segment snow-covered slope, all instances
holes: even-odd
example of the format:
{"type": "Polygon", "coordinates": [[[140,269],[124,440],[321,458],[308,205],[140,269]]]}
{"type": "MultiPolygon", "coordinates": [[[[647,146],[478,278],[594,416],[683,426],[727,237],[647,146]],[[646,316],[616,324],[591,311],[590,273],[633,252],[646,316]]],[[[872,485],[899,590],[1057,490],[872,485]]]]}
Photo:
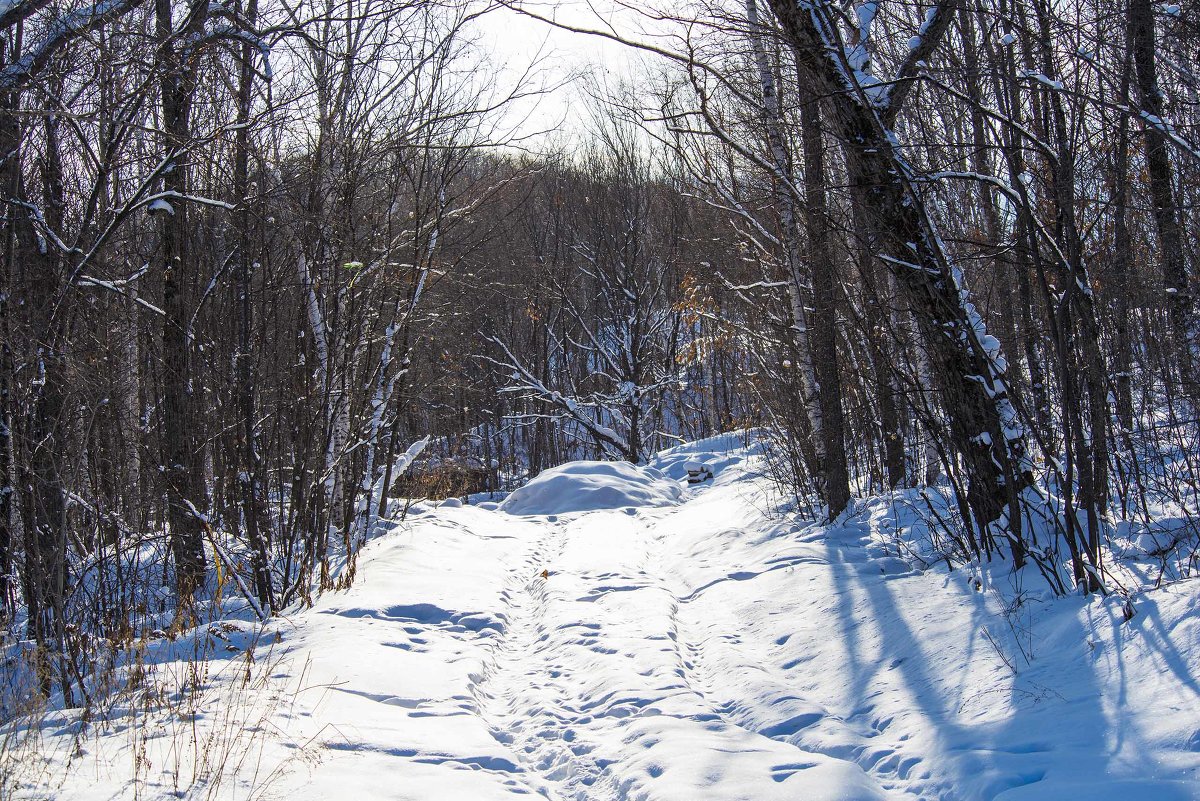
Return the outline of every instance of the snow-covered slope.
{"type": "MultiPolygon", "coordinates": [[[[655,464],[666,474],[699,452],[717,468],[715,481],[668,498],[652,493],[649,504],[526,517],[468,506],[427,511],[368,546],[351,589],[332,593],[266,633],[256,664],[271,664],[261,693],[240,692],[246,643],[233,636],[228,669],[208,679],[214,688],[187,726],[149,737],[126,732],[84,737],[80,754],[64,745],[77,729],[66,716],[47,736],[51,777],[71,758],[70,772],[54,794],[63,799],[196,797],[319,799],[503,799],[531,795],[554,799],[869,800],[1200,799],[1200,594],[1192,581],[1149,592],[1137,599],[1139,615],[1125,623],[1118,600],[1048,597],[988,587],[962,571],[914,570],[874,534],[898,513],[884,499],[862,504],[830,528],[775,514],[768,482],[753,475],[754,458],[721,440],[678,449],[655,464]],[[237,770],[210,766],[208,785],[189,779],[188,744],[228,721],[255,721],[254,737],[236,748],[237,770]]],[[[569,494],[601,479],[579,466],[556,473],[556,491],[569,494]]]]}

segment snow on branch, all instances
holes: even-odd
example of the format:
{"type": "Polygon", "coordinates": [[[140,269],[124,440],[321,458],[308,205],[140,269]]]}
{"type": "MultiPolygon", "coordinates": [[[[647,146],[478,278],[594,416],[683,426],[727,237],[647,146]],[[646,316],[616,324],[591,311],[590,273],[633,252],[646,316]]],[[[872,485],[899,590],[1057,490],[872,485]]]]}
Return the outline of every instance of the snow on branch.
{"type": "Polygon", "coordinates": [[[0,70],[0,91],[9,91],[20,87],[32,79],[36,74],[54,55],[63,46],[109,21],[121,16],[140,4],[141,0],[102,0],[94,4],[69,13],[52,23],[41,40],[32,44],[22,57],[0,70]]]}
{"type": "Polygon", "coordinates": [[[75,279],[75,285],[82,287],[94,287],[107,290],[126,298],[149,311],[160,316],[166,317],[165,311],[125,289],[125,285],[132,279],[113,281],[103,279],[80,273],[75,279]]]}
{"type": "Polygon", "coordinates": [[[220,26],[213,29],[206,39],[210,40],[223,39],[238,41],[249,45],[257,51],[262,62],[262,69],[260,75],[264,81],[270,83],[274,77],[274,72],[271,60],[272,51],[269,43],[242,22],[235,26],[220,26]]]}
{"type": "Polygon", "coordinates": [[[0,5],[0,29],[6,29],[28,18],[49,4],[49,0],[1,0],[0,5]]]}
{"type": "Polygon", "coordinates": [[[957,5],[945,0],[940,0],[937,4],[927,10],[925,18],[916,35],[911,38],[908,43],[909,51],[908,56],[897,71],[895,77],[885,90],[882,114],[885,125],[890,126],[895,119],[907,95],[914,86],[918,71],[932,55],[942,40],[954,17],[957,5]]]}
{"type": "Polygon", "coordinates": [[[216,556],[216,566],[219,571],[223,565],[227,573],[232,577],[241,593],[261,621],[265,622],[270,616],[259,603],[256,596],[247,585],[237,569],[240,563],[234,559],[219,541],[208,516],[200,511],[190,499],[182,498],[183,502],[192,516],[198,521],[216,556]]]}
{"type": "Polygon", "coordinates": [[[511,372],[511,377],[515,384],[511,389],[528,390],[539,400],[557,409],[579,425],[592,436],[602,448],[625,458],[630,452],[630,446],[627,440],[612,429],[596,421],[579,402],[545,386],[512,352],[504,342],[494,337],[486,336],[483,338],[501,349],[505,355],[505,360],[500,360],[485,356],[479,357],[511,372]]]}
{"type": "Polygon", "coordinates": [[[409,470],[430,443],[431,437],[427,435],[413,443],[393,461],[390,470],[384,469],[376,480],[371,475],[364,476],[364,487],[367,491],[364,497],[357,502],[359,541],[363,542],[378,521],[387,511],[381,508],[385,488],[385,481],[389,478],[394,481],[409,470]]]}
{"type": "Polygon", "coordinates": [[[1200,149],[1178,134],[1175,127],[1158,116],[1141,109],[1136,114],[1148,127],[1155,128],[1180,150],[1195,159],[1200,160],[1200,149]]]}
{"type": "Polygon", "coordinates": [[[878,116],[883,127],[889,128],[896,118],[922,67],[941,43],[954,17],[956,6],[948,0],[940,0],[926,11],[924,21],[908,43],[909,53],[893,78],[885,82],[871,72],[870,51],[871,28],[878,13],[878,0],[869,0],[857,7],[854,20],[848,20],[830,0],[799,0],[794,7],[784,3],[772,2],[777,17],[804,46],[794,50],[806,70],[826,83],[829,91],[845,90],[878,116]],[[844,40],[839,20],[849,27],[849,41],[844,40]]]}
{"type": "Polygon", "coordinates": [[[223,201],[196,195],[186,195],[173,190],[169,190],[149,195],[142,199],[139,205],[144,205],[149,212],[163,211],[173,215],[174,210],[169,201],[174,200],[210,206],[228,211],[234,211],[237,206],[223,201]]]}
{"type": "MultiPolygon", "coordinates": [[[[411,444],[404,453],[397,457],[392,466],[391,473],[393,478],[403,475],[407,471],[428,445],[431,440],[429,435],[411,444]]],[[[382,479],[377,483],[381,492],[382,489],[382,479]]]]}

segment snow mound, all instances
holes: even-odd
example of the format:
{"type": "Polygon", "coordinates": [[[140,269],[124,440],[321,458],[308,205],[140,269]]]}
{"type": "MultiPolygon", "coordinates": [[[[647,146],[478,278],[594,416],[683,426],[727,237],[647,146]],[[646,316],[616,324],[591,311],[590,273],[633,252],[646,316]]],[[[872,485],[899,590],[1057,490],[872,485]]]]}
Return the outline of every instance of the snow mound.
{"type": "Polygon", "coordinates": [[[689,463],[707,464],[714,475],[719,475],[728,468],[744,464],[748,458],[762,452],[761,432],[757,430],[746,430],[721,434],[694,442],[686,443],[664,450],[650,459],[649,465],[659,470],[670,478],[681,480],[686,479],[689,463]]]}
{"type": "Polygon", "coordinates": [[[546,470],[524,486],[514,491],[498,508],[502,511],[516,515],[546,515],[631,507],[649,507],[673,505],[681,500],[682,488],[657,469],[639,467],[626,462],[577,461],[546,470]]]}

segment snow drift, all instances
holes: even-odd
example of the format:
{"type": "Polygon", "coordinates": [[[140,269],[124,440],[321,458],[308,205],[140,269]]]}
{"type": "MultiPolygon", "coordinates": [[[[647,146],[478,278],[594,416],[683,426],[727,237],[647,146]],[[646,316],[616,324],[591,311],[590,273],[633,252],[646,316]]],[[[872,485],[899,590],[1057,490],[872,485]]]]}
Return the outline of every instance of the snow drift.
{"type": "Polygon", "coordinates": [[[639,467],[626,462],[579,461],[548,469],[524,486],[513,492],[498,508],[502,511],[516,515],[546,515],[634,507],[658,507],[677,504],[683,495],[681,486],[656,469],[639,467]]]}

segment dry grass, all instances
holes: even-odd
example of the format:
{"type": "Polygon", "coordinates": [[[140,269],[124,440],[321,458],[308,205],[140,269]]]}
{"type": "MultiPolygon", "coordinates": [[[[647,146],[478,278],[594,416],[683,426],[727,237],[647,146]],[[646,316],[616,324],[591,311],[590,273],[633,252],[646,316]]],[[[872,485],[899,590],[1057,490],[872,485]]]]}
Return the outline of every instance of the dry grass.
{"type": "Polygon", "coordinates": [[[296,741],[278,723],[293,709],[307,672],[307,664],[294,676],[285,662],[275,633],[247,632],[239,624],[217,623],[199,629],[173,643],[143,639],[130,645],[90,682],[88,704],[77,709],[52,709],[34,692],[0,728],[0,799],[56,799],[81,781],[112,787],[115,798],[259,799],[267,797],[271,787],[293,764],[314,758],[313,745],[296,741]]]}

